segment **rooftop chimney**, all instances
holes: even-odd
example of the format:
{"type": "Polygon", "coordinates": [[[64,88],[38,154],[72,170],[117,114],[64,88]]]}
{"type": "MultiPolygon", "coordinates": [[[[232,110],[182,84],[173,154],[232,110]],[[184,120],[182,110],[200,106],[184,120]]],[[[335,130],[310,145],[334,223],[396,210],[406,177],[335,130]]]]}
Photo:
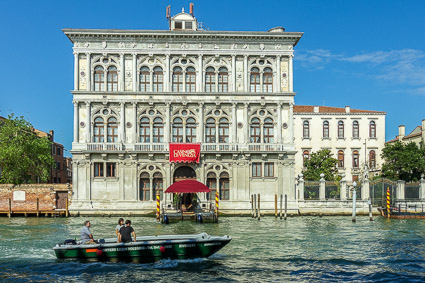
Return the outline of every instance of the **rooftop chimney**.
{"type": "Polygon", "coordinates": [[[319,106],[313,106],[313,112],[315,113],[319,113],[319,106]]]}
{"type": "Polygon", "coordinates": [[[190,3],[190,15],[193,16],[194,16],[194,4],[192,3],[190,3]]]}
{"type": "Polygon", "coordinates": [[[350,113],[350,106],[345,106],[345,111],[346,113],[350,113]]]}
{"type": "Polygon", "coordinates": [[[399,131],[398,140],[401,141],[402,141],[403,137],[404,139],[405,133],[405,125],[400,125],[399,127],[399,131]]]}

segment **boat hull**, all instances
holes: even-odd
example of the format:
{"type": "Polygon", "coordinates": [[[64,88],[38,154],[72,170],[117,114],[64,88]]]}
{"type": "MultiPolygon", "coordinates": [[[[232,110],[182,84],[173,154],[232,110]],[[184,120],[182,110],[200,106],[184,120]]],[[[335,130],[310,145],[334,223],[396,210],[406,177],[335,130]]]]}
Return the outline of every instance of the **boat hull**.
{"type": "Polygon", "coordinates": [[[166,236],[157,236],[128,243],[114,243],[110,241],[103,243],[87,245],[60,245],[53,248],[58,259],[71,259],[94,260],[126,260],[140,262],[152,262],[164,259],[186,259],[208,257],[217,252],[231,241],[231,238],[227,236],[219,237],[210,236],[203,233],[203,234],[194,235],[198,237],[187,237],[166,239],[166,236]]]}
{"type": "MultiPolygon", "coordinates": [[[[425,219],[425,212],[405,211],[400,211],[397,209],[391,209],[389,218],[394,219],[425,219]]],[[[386,208],[378,208],[378,209],[383,217],[388,217],[387,210],[386,208]]]]}

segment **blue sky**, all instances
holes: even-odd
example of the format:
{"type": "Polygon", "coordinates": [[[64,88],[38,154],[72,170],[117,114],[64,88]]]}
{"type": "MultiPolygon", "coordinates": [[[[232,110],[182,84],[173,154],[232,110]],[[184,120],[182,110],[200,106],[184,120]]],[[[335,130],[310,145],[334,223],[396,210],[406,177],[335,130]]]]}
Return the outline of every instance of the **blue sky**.
{"type": "MultiPolygon", "coordinates": [[[[295,49],[294,68],[294,89],[297,93],[296,104],[342,107],[349,105],[355,109],[387,111],[386,124],[386,139],[393,139],[398,132],[398,125],[406,125],[406,133],[410,132],[425,119],[425,51],[425,1],[380,1],[305,0],[289,1],[195,1],[195,16],[212,30],[265,31],[276,26],[283,26],[288,31],[305,32],[295,49]]],[[[0,0],[0,53],[3,66],[0,70],[0,116],[6,116],[11,113],[27,118],[35,127],[43,131],[54,130],[56,141],[71,149],[73,129],[73,110],[71,90],[73,86],[73,64],[72,45],[62,32],[62,28],[162,29],[169,29],[165,16],[165,7],[170,3],[172,14],[180,12],[182,7],[188,10],[190,1],[127,1],[12,1],[0,0]]]]}

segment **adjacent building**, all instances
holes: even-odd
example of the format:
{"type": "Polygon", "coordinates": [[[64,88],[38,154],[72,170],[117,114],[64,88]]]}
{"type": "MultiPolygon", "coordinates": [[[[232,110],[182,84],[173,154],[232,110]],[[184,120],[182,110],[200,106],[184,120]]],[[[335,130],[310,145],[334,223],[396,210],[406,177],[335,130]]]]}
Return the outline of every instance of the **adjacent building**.
{"type": "Polygon", "coordinates": [[[372,176],[379,173],[382,165],[381,153],[385,143],[385,112],[353,109],[349,105],[344,108],[321,106],[316,106],[296,105],[294,108],[294,138],[295,148],[297,152],[295,159],[295,173],[297,177],[302,172],[303,168],[304,160],[310,158],[311,153],[324,149],[329,149],[334,156],[338,161],[337,165],[339,174],[345,174],[346,181],[354,181],[359,179],[367,172],[372,176]]]}
{"type": "Polygon", "coordinates": [[[415,127],[413,131],[407,135],[405,135],[405,126],[401,125],[398,127],[399,133],[396,137],[396,138],[387,142],[388,143],[393,143],[397,141],[399,141],[405,144],[412,142],[416,143],[419,146],[421,142],[425,143],[425,119],[423,119],[421,125],[415,127]]]}
{"type": "Polygon", "coordinates": [[[170,18],[170,30],[116,30],[64,29],[63,31],[73,44],[74,58],[74,140],[72,144],[73,164],[73,200],[70,209],[72,213],[101,211],[136,212],[152,211],[155,206],[155,193],[161,193],[176,180],[195,179],[210,186],[212,193],[202,198],[211,198],[215,191],[219,191],[222,212],[250,209],[250,195],[260,193],[264,201],[274,202],[274,194],[288,194],[289,206],[296,206],[294,183],[296,151],[293,134],[294,130],[293,49],[303,35],[298,32],[286,32],[284,28],[278,27],[262,32],[228,31],[209,31],[199,29],[197,20],[192,13],[182,12],[170,18]],[[186,164],[183,159],[193,154],[199,156],[186,164]]]}

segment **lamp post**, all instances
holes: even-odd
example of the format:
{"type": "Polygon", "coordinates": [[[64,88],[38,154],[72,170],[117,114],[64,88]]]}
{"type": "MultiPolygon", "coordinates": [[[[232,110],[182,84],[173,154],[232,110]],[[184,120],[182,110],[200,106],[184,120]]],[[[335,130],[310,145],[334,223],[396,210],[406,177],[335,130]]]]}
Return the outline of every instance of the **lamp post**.
{"type": "Polygon", "coordinates": [[[356,222],[356,185],[357,185],[356,181],[353,182],[352,195],[352,222],[356,222]]]}

